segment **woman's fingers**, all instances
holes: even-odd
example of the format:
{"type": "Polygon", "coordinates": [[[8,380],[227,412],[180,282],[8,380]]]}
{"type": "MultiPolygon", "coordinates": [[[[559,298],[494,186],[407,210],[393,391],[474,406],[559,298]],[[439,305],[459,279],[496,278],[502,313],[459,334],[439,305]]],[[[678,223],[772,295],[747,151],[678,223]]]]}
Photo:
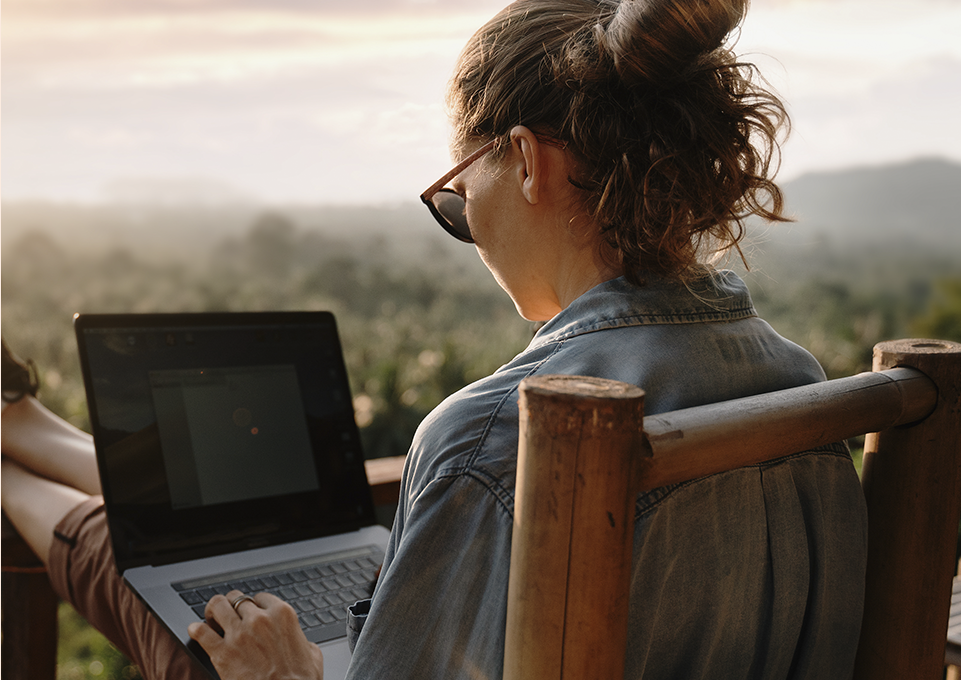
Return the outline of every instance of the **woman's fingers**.
{"type": "Polygon", "coordinates": [[[199,643],[210,655],[216,649],[218,645],[223,644],[223,637],[217,632],[206,622],[196,622],[188,625],[188,633],[189,637],[199,643]]]}
{"type": "Polygon", "coordinates": [[[254,596],[249,595],[237,590],[228,593],[226,597],[233,610],[243,620],[244,614],[242,610],[246,608],[249,614],[249,609],[259,610],[260,608],[256,601],[254,596]]]}
{"type": "Polygon", "coordinates": [[[299,626],[296,612],[289,604],[270,594],[260,593],[251,597],[239,591],[231,591],[226,596],[218,595],[210,599],[205,608],[206,622],[191,624],[187,633],[206,650],[219,674],[226,680],[254,677],[261,678],[306,678],[317,679],[323,677],[323,657],[318,647],[307,640],[299,626]],[[215,631],[218,626],[224,630],[222,636],[215,631]]]}
{"type": "Polygon", "coordinates": [[[213,596],[208,602],[205,608],[205,617],[208,622],[216,622],[222,630],[226,633],[232,625],[240,620],[239,614],[233,609],[227,596],[217,594],[213,596]]]}
{"type": "Polygon", "coordinates": [[[254,595],[254,600],[259,607],[265,610],[271,611],[276,610],[279,608],[290,608],[292,609],[288,603],[282,599],[269,593],[264,592],[254,595]]]}

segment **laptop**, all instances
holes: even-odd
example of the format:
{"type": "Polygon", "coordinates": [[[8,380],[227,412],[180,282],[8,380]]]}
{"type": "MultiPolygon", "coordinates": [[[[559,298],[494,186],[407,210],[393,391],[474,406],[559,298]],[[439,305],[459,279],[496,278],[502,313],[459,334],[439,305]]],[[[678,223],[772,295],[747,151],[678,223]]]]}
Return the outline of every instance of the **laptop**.
{"type": "Polygon", "coordinates": [[[305,635],[324,650],[326,678],[344,678],[350,658],[346,637],[346,606],[369,596],[390,532],[376,523],[341,347],[333,315],[323,312],[76,315],[74,322],[116,567],[128,585],[179,641],[216,677],[206,653],[186,635],[189,623],[202,619],[208,597],[236,588],[248,593],[269,591],[290,602],[298,612],[305,635]]]}

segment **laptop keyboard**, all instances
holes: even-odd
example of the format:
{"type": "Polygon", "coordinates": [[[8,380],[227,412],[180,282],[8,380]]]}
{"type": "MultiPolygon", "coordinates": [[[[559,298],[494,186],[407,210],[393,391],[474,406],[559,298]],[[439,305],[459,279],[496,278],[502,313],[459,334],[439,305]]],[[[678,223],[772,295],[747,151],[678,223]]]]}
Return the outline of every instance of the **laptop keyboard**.
{"type": "Polygon", "coordinates": [[[171,584],[186,604],[203,620],[206,602],[216,594],[224,595],[235,589],[251,595],[261,592],[268,592],[288,602],[297,611],[301,627],[310,641],[318,643],[346,635],[347,607],[372,595],[377,567],[383,562],[383,554],[378,548],[372,546],[313,559],[305,559],[201,579],[171,584]]]}

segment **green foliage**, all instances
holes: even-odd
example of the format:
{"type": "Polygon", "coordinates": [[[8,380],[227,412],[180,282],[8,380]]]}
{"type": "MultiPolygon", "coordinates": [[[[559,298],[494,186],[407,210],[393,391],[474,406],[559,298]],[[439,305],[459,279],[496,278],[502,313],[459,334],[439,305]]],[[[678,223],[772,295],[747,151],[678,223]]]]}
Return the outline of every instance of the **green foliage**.
{"type": "Polygon", "coordinates": [[[812,352],[832,378],[870,370],[874,345],[885,340],[921,336],[952,340],[951,329],[961,324],[961,307],[949,282],[961,279],[961,259],[943,250],[911,249],[903,245],[844,251],[820,243],[810,247],[769,244],[752,255],[752,271],[745,275],[759,313],[779,332],[812,352]]]}
{"type": "Polygon", "coordinates": [[[956,341],[961,343],[961,276],[938,281],[925,314],[916,320],[913,324],[914,333],[917,337],[956,341]]]}
{"type": "Polygon", "coordinates": [[[460,244],[422,237],[418,247],[406,243],[407,256],[396,259],[394,243],[374,234],[350,243],[317,231],[298,229],[287,216],[273,212],[258,217],[243,236],[224,238],[207,252],[157,258],[150,253],[121,248],[104,251],[71,249],[38,230],[28,230],[4,248],[2,273],[3,333],[19,354],[35,359],[41,371],[43,400],[53,410],[83,429],[89,428],[71,324],[73,312],[114,312],[315,309],[332,310],[337,317],[354,394],[362,408],[362,433],[368,457],[404,454],[421,418],[449,393],[497,368],[528,343],[532,326],[518,317],[511,303],[478,261],[466,267],[463,255],[449,252],[460,244]]]}
{"type": "Polygon", "coordinates": [[[67,604],[61,603],[58,615],[60,638],[58,648],[58,659],[57,676],[58,680],[141,680],[142,676],[136,666],[95,630],[67,604]]]}

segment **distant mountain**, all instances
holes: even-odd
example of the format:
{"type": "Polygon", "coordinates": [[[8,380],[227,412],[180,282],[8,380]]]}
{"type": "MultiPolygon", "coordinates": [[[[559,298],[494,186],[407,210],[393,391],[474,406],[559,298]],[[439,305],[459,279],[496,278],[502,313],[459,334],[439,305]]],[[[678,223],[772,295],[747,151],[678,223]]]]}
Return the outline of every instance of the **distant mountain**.
{"type": "Polygon", "coordinates": [[[913,243],[922,247],[956,248],[961,261],[961,164],[941,159],[920,159],[915,161],[883,166],[857,168],[839,171],[810,173],[783,185],[788,215],[796,217],[797,223],[786,229],[774,226],[768,234],[772,241],[785,241],[828,242],[846,246],[853,243],[895,245],[913,243]]]}
{"type": "MultiPolygon", "coordinates": [[[[372,206],[286,205],[266,206],[229,198],[229,190],[218,194],[209,183],[194,188],[173,186],[170,193],[179,197],[177,201],[151,203],[135,201],[137,182],[116,193],[124,200],[102,204],[8,201],[2,202],[3,244],[7,246],[31,229],[42,231],[66,247],[98,250],[122,248],[159,254],[179,251],[200,252],[217,246],[226,238],[240,238],[266,214],[281,214],[297,228],[358,244],[365,244],[378,237],[400,256],[410,247],[418,254],[425,240],[448,241],[424,207],[418,203],[372,206]],[[195,197],[195,203],[180,201],[186,194],[195,197]]],[[[849,254],[854,251],[913,246],[915,250],[932,251],[949,258],[954,251],[961,264],[961,164],[934,158],[896,164],[808,174],[783,184],[788,214],[796,218],[796,223],[751,228],[765,250],[835,247],[849,254]]],[[[466,259],[474,257],[472,248],[458,248],[466,259]]]]}

